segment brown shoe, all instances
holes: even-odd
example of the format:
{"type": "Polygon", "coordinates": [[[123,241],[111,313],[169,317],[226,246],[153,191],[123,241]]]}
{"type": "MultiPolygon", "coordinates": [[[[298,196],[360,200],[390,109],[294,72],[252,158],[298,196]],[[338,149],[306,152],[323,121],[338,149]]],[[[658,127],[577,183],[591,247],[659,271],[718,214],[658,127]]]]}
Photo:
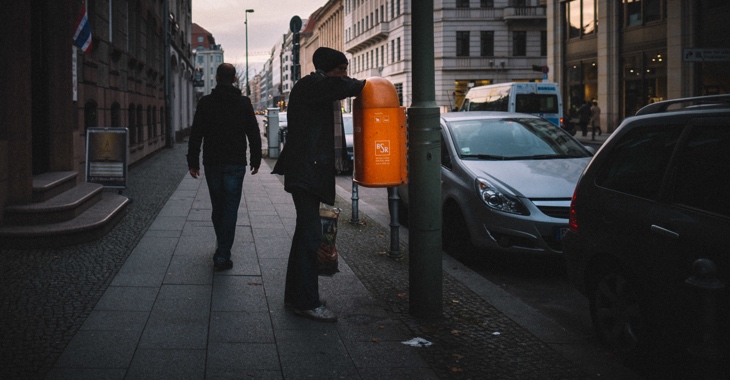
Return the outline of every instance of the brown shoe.
{"type": "Polygon", "coordinates": [[[304,310],[294,309],[295,314],[306,317],[312,319],[324,322],[337,322],[337,316],[323,305],[317,308],[309,310],[304,310]]]}

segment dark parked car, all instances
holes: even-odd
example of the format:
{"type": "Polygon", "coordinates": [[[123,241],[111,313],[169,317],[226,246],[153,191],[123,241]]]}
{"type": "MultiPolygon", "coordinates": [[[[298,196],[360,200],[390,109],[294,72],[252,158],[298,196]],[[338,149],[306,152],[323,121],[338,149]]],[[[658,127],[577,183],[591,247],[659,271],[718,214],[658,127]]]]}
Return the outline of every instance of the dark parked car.
{"type": "Polygon", "coordinates": [[[727,361],[730,341],[730,300],[726,286],[730,283],[730,95],[672,100],[651,104],[623,122],[593,158],[579,180],[571,203],[569,229],[563,241],[568,275],[574,286],[588,297],[594,326],[598,337],[626,359],[643,362],[657,357],[653,352],[679,353],[679,357],[690,357],[688,349],[708,358],[711,352],[722,353],[720,360],[727,361]],[[703,272],[705,277],[689,278],[703,272]]]}
{"type": "MultiPolygon", "coordinates": [[[[476,111],[445,113],[440,115],[441,135],[441,203],[443,219],[443,250],[456,257],[464,258],[488,251],[516,254],[561,256],[561,237],[567,229],[569,204],[577,180],[592,156],[592,150],[584,146],[559,127],[539,117],[521,113],[476,111]]],[[[408,196],[406,186],[400,186],[400,214],[407,214],[408,196]]]]}

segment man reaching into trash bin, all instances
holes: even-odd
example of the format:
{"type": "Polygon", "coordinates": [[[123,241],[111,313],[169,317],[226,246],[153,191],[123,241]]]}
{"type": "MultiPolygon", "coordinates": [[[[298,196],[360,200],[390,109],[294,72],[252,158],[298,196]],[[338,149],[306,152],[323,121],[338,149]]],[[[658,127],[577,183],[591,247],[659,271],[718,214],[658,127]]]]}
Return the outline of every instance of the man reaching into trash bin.
{"type": "Polygon", "coordinates": [[[285,175],[285,190],[292,194],[297,214],[295,233],[292,241],[287,270],[285,290],[285,305],[292,308],[296,314],[321,321],[333,322],[337,320],[336,315],[324,306],[319,297],[317,265],[317,251],[322,241],[322,231],[319,209],[320,202],[333,205],[335,198],[335,176],[337,172],[346,170],[347,155],[344,140],[340,100],[358,95],[366,82],[347,77],[348,62],[343,52],[321,46],[314,53],[312,58],[316,71],[299,80],[291,91],[288,109],[287,141],[272,173],[285,175]]]}

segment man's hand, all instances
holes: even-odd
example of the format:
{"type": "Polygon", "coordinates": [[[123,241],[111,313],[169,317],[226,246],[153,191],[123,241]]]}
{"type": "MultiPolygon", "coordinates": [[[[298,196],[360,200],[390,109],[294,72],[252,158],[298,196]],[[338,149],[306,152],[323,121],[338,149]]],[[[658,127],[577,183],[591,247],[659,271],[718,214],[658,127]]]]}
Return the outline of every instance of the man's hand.
{"type": "Polygon", "coordinates": [[[200,174],[200,170],[198,169],[190,168],[189,171],[190,175],[194,178],[198,178],[199,174],[200,174]]]}
{"type": "Polygon", "coordinates": [[[251,174],[254,175],[258,173],[259,169],[258,167],[251,167],[251,174]]]}

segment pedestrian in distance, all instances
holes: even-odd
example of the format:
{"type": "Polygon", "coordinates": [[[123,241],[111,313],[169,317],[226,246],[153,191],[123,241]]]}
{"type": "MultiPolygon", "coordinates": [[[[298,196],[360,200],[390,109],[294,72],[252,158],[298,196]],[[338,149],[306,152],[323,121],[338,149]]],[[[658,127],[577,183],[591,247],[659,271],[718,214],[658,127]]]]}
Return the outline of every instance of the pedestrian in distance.
{"type": "Polygon", "coordinates": [[[213,258],[215,270],[224,270],[232,268],[231,251],[234,242],[236,225],[247,161],[247,139],[250,150],[250,168],[252,176],[257,173],[261,163],[262,153],[259,127],[250,99],[242,95],[241,90],[233,86],[236,72],[234,66],[228,63],[223,63],[217,67],[216,78],[217,85],[210,94],[200,99],[194,117],[189,140],[187,159],[190,174],[194,179],[200,176],[200,151],[203,144],[203,155],[204,175],[209,189],[212,207],[212,221],[216,235],[217,245],[213,258]]]}
{"type": "Polygon", "coordinates": [[[591,106],[589,101],[585,100],[583,104],[579,107],[578,111],[579,125],[581,129],[582,136],[587,136],[587,127],[590,121],[591,117],[591,106]]]}
{"type": "Polygon", "coordinates": [[[594,99],[591,106],[590,111],[591,112],[590,121],[592,128],[592,140],[596,140],[595,139],[596,130],[598,132],[599,137],[602,133],[600,125],[600,115],[601,111],[598,105],[596,100],[594,99]]]}
{"type": "Polygon", "coordinates": [[[273,170],[274,174],[284,175],[285,190],[292,194],[297,216],[288,262],[285,287],[285,305],[291,308],[298,315],[321,321],[335,322],[338,317],[324,305],[319,296],[317,264],[317,251],[322,241],[322,229],[319,211],[320,202],[334,206],[335,196],[335,177],[337,172],[347,170],[348,157],[346,152],[340,101],[348,97],[358,96],[366,82],[347,77],[348,60],[342,52],[321,46],[314,53],[312,59],[316,71],[300,79],[292,89],[288,107],[288,130],[287,141],[273,170]]]}

